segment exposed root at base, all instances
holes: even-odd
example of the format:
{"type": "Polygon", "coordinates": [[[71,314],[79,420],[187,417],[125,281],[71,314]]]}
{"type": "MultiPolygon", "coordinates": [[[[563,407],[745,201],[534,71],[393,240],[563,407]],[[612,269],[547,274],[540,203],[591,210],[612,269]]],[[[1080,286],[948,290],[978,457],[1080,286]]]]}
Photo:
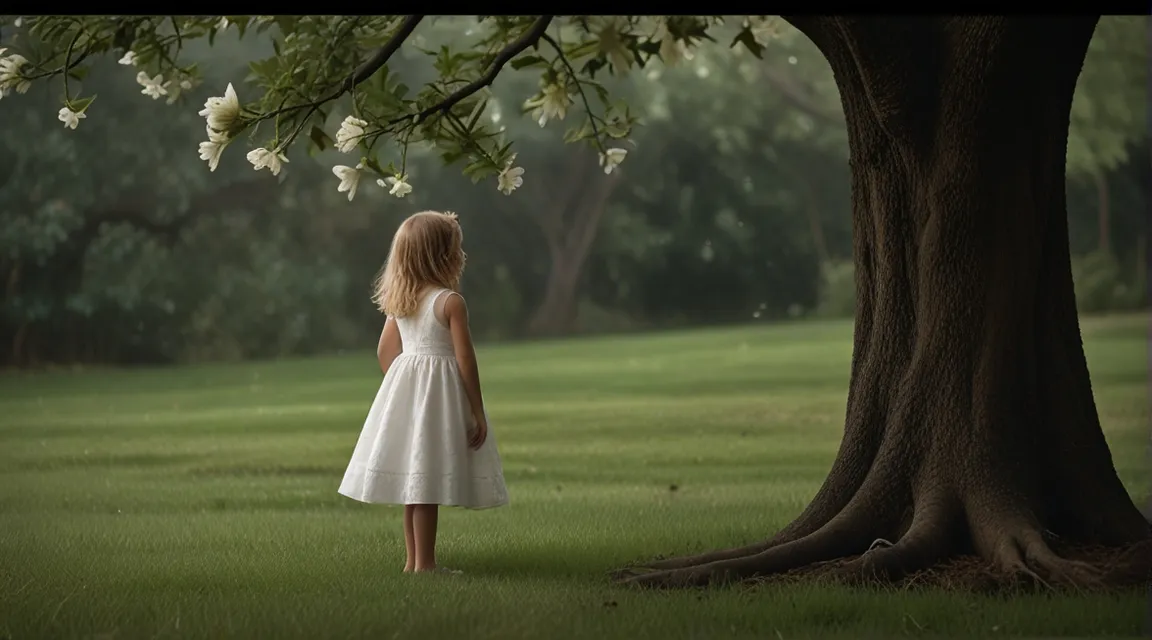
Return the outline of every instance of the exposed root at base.
{"type": "Polygon", "coordinates": [[[890,546],[874,545],[863,554],[840,558],[812,559],[812,544],[797,546],[803,539],[743,557],[668,570],[654,570],[636,567],[622,570],[613,574],[617,581],[630,586],[649,588],[674,588],[697,587],[734,582],[755,584],[806,581],[824,582],[854,586],[874,586],[905,589],[918,588],[943,589],[984,593],[1005,593],[1047,590],[1089,592],[1122,590],[1146,587],[1152,580],[1152,538],[1121,548],[1069,546],[1046,541],[1036,532],[1025,532],[1006,540],[993,562],[973,555],[945,556],[943,546],[927,536],[906,536],[890,546]]]}
{"type": "Polygon", "coordinates": [[[993,594],[1007,594],[1045,591],[1108,592],[1145,589],[1152,580],[1152,538],[1126,547],[1114,548],[1058,545],[1050,551],[1057,561],[1055,566],[1044,564],[1029,568],[1028,572],[1012,572],[976,555],[957,555],[894,580],[887,580],[865,570],[860,556],[810,565],[783,574],[759,577],[748,582],[755,584],[785,584],[808,582],[901,589],[933,589],[993,594]],[[1089,567],[1089,572],[1081,574],[1075,570],[1057,573],[1069,566],[1078,568],[1089,567]]]}

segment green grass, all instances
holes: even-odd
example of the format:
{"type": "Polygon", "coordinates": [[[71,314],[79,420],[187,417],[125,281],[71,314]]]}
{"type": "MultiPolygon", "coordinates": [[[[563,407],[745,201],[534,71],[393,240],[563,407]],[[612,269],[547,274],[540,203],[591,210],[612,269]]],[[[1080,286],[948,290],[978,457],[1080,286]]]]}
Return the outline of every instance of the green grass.
{"type": "MultiPolygon", "coordinates": [[[[605,572],[634,559],[740,543],[771,534],[799,512],[818,487],[834,456],[842,425],[850,352],[850,324],[820,322],[484,348],[481,356],[489,408],[504,460],[513,506],[486,512],[444,511],[440,542],[441,562],[467,570],[461,577],[400,575],[403,551],[399,509],[358,504],[335,493],[379,378],[372,354],[258,364],[4,376],[0,387],[0,638],[74,637],[319,638],[683,638],[902,635],[1137,635],[1146,608],[1144,595],[1000,599],[936,592],[853,591],[806,586],[679,592],[636,592],[611,585],[605,572]]],[[[1085,320],[1084,334],[1100,412],[1121,476],[1136,495],[1147,496],[1150,477],[1145,463],[1148,418],[1146,317],[1085,320]]]]}

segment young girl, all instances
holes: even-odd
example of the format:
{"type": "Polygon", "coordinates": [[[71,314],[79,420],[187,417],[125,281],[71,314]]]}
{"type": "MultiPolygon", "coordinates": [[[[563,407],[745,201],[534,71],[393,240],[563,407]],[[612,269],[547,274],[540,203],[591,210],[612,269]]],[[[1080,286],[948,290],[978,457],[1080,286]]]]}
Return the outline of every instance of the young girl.
{"type": "Polygon", "coordinates": [[[385,377],[370,410],[338,493],[365,503],[403,504],[406,553],[405,572],[455,572],[436,566],[435,545],[439,504],[480,510],[508,504],[501,462],[483,405],[477,362],[469,330],[467,308],[457,289],[465,262],[461,229],[454,214],[425,211],[407,218],[396,232],[384,270],[377,281],[373,299],[387,318],[378,344],[378,359],[385,377]]]}

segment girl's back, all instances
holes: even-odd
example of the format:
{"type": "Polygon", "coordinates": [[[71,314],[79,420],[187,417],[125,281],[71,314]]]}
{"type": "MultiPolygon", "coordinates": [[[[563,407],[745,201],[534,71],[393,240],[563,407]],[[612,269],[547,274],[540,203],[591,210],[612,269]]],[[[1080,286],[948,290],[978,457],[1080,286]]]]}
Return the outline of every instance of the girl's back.
{"type": "Polygon", "coordinates": [[[444,307],[448,296],[454,295],[451,290],[440,288],[433,288],[424,294],[415,312],[405,317],[397,317],[396,322],[401,335],[403,348],[401,356],[427,355],[442,356],[454,356],[452,339],[444,317],[444,307]]]}

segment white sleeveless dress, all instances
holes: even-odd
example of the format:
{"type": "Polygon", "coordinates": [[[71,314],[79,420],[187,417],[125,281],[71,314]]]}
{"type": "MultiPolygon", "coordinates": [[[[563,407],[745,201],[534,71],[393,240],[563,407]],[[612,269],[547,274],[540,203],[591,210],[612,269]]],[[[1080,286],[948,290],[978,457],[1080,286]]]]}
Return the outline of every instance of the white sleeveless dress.
{"type": "Polygon", "coordinates": [[[396,319],[402,340],[402,353],[392,362],[370,409],[339,490],[342,495],[362,502],[389,504],[434,504],[479,509],[503,506],[509,502],[495,437],[490,424],[486,442],[476,451],[467,446],[467,433],[474,421],[457,364],[449,330],[435,317],[436,302],[450,290],[440,289],[427,293],[412,316],[396,319]]]}

